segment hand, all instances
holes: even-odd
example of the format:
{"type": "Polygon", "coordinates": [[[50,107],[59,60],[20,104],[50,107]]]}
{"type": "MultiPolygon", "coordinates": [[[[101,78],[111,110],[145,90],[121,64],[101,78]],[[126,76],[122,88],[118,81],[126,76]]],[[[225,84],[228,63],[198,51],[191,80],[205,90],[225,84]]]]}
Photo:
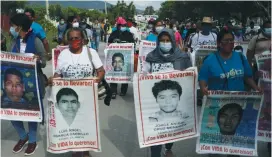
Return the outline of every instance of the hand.
{"type": "Polygon", "coordinates": [[[37,62],[40,62],[40,56],[36,55],[35,56],[34,54],[33,59],[36,59],[37,62]]]}
{"type": "Polygon", "coordinates": [[[101,81],[101,79],[100,78],[96,78],[94,81],[94,82],[99,84],[101,81]]]}
{"type": "Polygon", "coordinates": [[[255,90],[263,94],[263,89],[262,88],[257,86],[255,90]]]}
{"type": "Polygon", "coordinates": [[[48,86],[52,86],[53,84],[53,77],[52,76],[48,78],[48,86]]]}
{"type": "Polygon", "coordinates": [[[201,91],[203,95],[208,95],[208,87],[204,87],[206,88],[201,88],[201,91]]]}

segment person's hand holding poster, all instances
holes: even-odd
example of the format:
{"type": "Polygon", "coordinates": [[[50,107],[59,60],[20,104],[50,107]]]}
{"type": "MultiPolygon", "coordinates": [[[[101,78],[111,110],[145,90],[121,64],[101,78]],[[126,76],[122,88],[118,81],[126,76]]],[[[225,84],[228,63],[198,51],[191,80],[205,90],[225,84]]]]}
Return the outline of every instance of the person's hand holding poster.
{"type": "Polygon", "coordinates": [[[41,122],[42,120],[41,105],[39,91],[37,76],[36,65],[36,59],[28,54],[19,54],[13,53],[1,52],[1,81],[2,79],[1,88],[1,119],[26,121],[41,122]]]}
{"type": "Polygon", "coordinates": [[[132,43],[113,43],[109,45],[105,51],[105,62],[104,67],[106,72],[105,79],[110,83],[128,83],[132,82],[132,79],[134,71],[134,44],[132,43]]]}
{"type": "Polygon", "coordinates": [[[94,151],[99,152],[101,151],[99,123],[97,89],[97,84],[92,80],[70,80],[54,79],[52,89],[48,100],[49,104],[48,109],[48,121],[47,125],[48,129],[47,136],[48,137],[47,144],[47,151],[54,153],[62,153],[70,151],[94,151]]]}
{"type": "Polygon", "coordinates": [[[195,70],[190,70],[186,71],[179,71],[160,73],[146,74],[135,74],[133,82],[135,106],[139,143],[140,147],[147,147],[181,140],[191,138],[197,136],[197,129],[196,122],[197,124],[196,107],[196,81],[197,75],[195,70]]]}
{"type": "Polygon", "coordinates": [[[138,63],[138,67],[137,72],[139,73],[143,71],[143,65],[144,65],[147,54],[152,51],[156,48],[156,42],[152,42],[144,40],[142,40],[140,44],[139,53],[138,63]]]}
{"type": "Polygon", "coordinates": [[[201,114],[200,127],[200,136],[197,140],[197,145],[196,149],[198,153],[227,154],[236,155],[257,156],[257,129],[258,123],[259,111],[261,107],[261,102],[262,94],[258,92],[240,92],[218,91],[209,91],[208,96],[204,98],[201,114]]]}

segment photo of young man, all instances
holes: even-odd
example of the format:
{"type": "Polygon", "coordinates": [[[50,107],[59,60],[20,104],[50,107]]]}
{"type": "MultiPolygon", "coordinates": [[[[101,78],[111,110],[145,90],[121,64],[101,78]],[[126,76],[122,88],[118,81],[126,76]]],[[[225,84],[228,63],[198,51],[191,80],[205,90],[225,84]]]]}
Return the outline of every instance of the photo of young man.
{"type": "Polygon", "coordinates": [[[23,109],[27,109],[28,107],[28,105],[26,101],[23,97],[25,89],[23,80],[23,76],[21,72],[15,68],[8,68],[10,69],[6,69],[4,73],[4,83],[3,81],[4,91],[3,98],[0,99],[2,99],[1,108],[10,108],[23,109]]]}
{"type": "Polygon", "coordinates": [[[56,107],[61,113],[63,117],[67,124],[67,125],[71,126],[72,123],[73,125],[74,120],[76,117],[78,111],[80,107],[80,102],[77,100],[79,100],[78,95],[73,89],[69,88],[63,88],[59,90],[56,96],[57,103],[56,107]]]}
{"type": "Polygon", "coordinates": [[[240,123],[243,115],[243,111],[242,107],[238,104],[234,103],[230,103],[225,105],[218,111],[217,118],[217,122],[220,129],[220,133],[223,135],[234,135],[238,126],[240,123]]]}
{"type": "Polygon", "coordinates": [[[124,57],[122,53],[115,53],[112,57],[112,62],[113,70],[116,71],[123,71],[124,61],[124,57]]]}
{"type": "Polygon", "coordinates": [[[182,113],[182,111],[177,110],[177,108],[180,102],[180,98],[182,94],[182,88],[178,82],[169,80],[162,80],[162,81],[155,83],[152,89],[153,96],[155,97],[156,101],[159,106],[160,110],[156,112],[151,116],[149,117],[149,121],[152,122],[158,122],[163,121],[170,118],[171,119],[179,119],[183,118],[184,119],[189,117],[187,113],[182,113]]]}

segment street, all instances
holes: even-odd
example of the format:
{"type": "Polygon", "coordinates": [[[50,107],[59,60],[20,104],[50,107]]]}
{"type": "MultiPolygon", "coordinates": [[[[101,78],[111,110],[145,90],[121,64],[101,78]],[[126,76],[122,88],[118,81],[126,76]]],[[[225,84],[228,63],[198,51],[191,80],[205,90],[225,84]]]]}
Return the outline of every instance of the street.
{"type": "MultiPolygon", "coordinates": [[[[118,94],[116,99],[111,101],[111,106],[105,106],[102,100],[99,101],[100,106],[99,107],[101,139],[102,152],[98,153],[91,152],[92,157],[150,157],[150,148],[146,148],[140,149],[139,147],[137,133],[133,95],[132,84],[129,85],[127,96],[121,97],[118,94]]],[[[19,138],[13,127],[9,121],[5,120],[1,120],[1,157],[20,157],[24,156],[24,150],[18,154],[14,154],[12,150],[15,144],[18,142],[19,138]]],[[[195,152],[196,146],[196,138],[192,139],[176,142],[173,147],[173,151],[176,157],[206,157],[209,155],[200,155],[195,152]]],[[[46,151],[46,127],[41,125],[38,128],[38,147],[35,153],[32,157],[70,157],[72,153],[58,154],[51,154],[46,151]]],[[[258,149],[259,157],[268,157],[267,144],[263,142],[258,142],[258,149]]],[[[48,77],[53,75],[52,72],[52,62],[48,62],[44,72],[48,77]]],[[[104,53],[105,43],[100,43],[99,55],[100,55],[102,61],[104,61],[104,53]]],[[[46,97],[43,101],[46,112],[47,102],[46,97]]],[[[201,107],[198,107],[198,115],[200,115],[201,107]]],[[[25,126],[26,130],[28,130],[27,124],[25,126]]],[[[221,157],[220,154],[216,156],[221,157]]]]}

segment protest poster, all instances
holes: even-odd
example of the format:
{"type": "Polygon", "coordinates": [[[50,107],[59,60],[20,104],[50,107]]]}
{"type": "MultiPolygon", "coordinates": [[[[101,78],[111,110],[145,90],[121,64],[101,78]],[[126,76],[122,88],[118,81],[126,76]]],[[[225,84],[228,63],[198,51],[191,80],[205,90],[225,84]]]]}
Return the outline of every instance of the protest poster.
{"type": "Polygon", "coordinates": [[[209,54],[217,51],[216,46],[217,45],[201,45],[201,46],[197,48],[192,52],[191,57],[193,58],[191,58],[193,65],[197,67],[197,68],[199,72],[202,65],[204,58],[209,55],[209,54]]]}
{"type": "Polygon", "coordinates": [[[57,67],[57,65],[58,57],[63,50],[69,48],[69,46],[64,46],[58,45],[56,48],[52,49],[52,59],[53,67],[52,65],[53,70],[52,68],[53,72],[53,74],[54,74],[57,67]]]}
{"type": "Polygon", "coordinates": [[[1,83],[1,119],[10,120],[28,121],[37,122],[42,122],[42,115],[40,98],[38,81],[37,76],[36,63],[36,59],[33,58],[33,54],[28,53],[22,54],[17,53],[1,52],[1,80],[3,80],[1,83]]]}
{"type": "Polygon", "coordinates": [[[105,62],[104,67],[106,72],[105,77],[108,83],[131,83],[133,78],[134,70],[134,44],[132,43],[111,43],[105,50],[105,62]]]}
{"type": "Polygon", "coordinates": [[[197,153],[203,154],[207,153],[212,154],[225,154],[238,155],[253,156],[257,156],[257,131],[259,112],[261,105],[262,94],[258,92],[243,92],[221,91],[209,91],[207,96],[204,97],[200,119],[200,135],[197,140],[197,145],[196,149],[197,153]]]}
{"type": "Polygon", "coordinates": [[[266,52],[260,54],[256,54],[255,56],[256,64],[257,62],[257,67],[258,71],[269,71],[270,73],[271,69],[271,54],[268,50],[266,54],[266,52]]]}
{"type": "Polygon", "coordinates": [[[137,123],[138,137],[140,148],[163,144],[182,140],[192,138],[197,136],[196,92],[197,73],[195,69],[191,70],[166,72],[162,73],[145,74],[135,73],[133,83],[136,118],[137,123]]]}
{"type": "Polygon", "coordinates": [[[258,86],[262,88],[264,92],[264,95],[262,101],[262,107],[260,113],[258,131],[258,140],[261,141],[267,142],[271,142],[271,73],[269,72],[261,72],[260,75],[258,86]]]}
{"type": "Polygon", "coordinates": [[[142,40],[140,43],[139,52],[138,65],[137,72],[139,73],[143,71],[143,66],[145,62],[147,54],[152,51],[156,48],[156,42],[146,41],[147,40],[142,40]]]}
{"type": "Polygon", "coordinates": [[[47,121],[48,119],[47,128],[47,151],[55,154],[68,152],[71,151],[90,151],[101,152],[100,132],[99,125],[98,104],[97,87],[97,83],[94,83],[94,80],[85,79],[83,80],[73,80],[53,79],[53,85],[50,91],[50,97],[48,98],[47,121]]]}

